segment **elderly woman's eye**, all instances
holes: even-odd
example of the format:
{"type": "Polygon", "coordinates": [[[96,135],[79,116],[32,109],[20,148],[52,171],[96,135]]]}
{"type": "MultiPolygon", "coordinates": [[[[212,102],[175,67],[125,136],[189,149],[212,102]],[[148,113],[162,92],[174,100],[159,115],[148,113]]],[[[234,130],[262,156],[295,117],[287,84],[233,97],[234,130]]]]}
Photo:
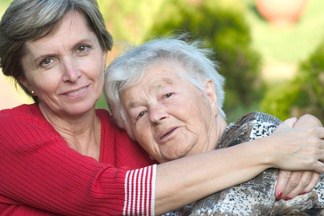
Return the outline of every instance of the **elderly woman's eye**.
{"type": "Polygon", "coordinates": [[[138,120],[145,115],[146,111],[142,111],[136,116],[136,120],[138,120]]]}
{"type": "Polygon", "coordinates": [[[166,95],[165,93],[165,98],[169,98],[175,93],[167,93],[166,95]]]}

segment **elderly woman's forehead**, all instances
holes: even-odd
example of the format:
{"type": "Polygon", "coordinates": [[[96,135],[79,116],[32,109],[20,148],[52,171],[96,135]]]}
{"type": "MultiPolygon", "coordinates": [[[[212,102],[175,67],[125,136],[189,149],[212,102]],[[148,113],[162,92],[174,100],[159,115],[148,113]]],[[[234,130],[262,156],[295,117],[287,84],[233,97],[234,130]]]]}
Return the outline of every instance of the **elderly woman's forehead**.
{"type": "Polygon", "coordinates": [[[184,70],[186,68],[184,62],[183,62],[178,59],[173,59],[169,57],[162,57],[149,61],[148,63],[145,67],[144,69],[149,69],[159,67],[167,67],[171,69],[172,68],[182,68],[184,70]]]}

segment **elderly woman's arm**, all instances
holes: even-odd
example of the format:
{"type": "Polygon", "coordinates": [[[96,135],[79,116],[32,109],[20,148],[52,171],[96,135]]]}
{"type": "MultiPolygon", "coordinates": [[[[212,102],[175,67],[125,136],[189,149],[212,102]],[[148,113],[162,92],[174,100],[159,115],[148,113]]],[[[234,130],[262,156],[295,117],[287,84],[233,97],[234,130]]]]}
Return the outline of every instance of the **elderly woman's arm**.
{"type": "Polygon", "coordinates": [[[267,168],[274,167],[289,170],[310,170],[322,173],[324,172],[324,165],[320,160],[324,161],[324,140],[324,129],[320,127],[312,128],[294,129],[281,125],[275,133],[269,137],[267,137],[232,147],[218,150],[199,155],[190,156],[174,161],[159,165],[157,170],[156,187],[156,213],[159,214],[182,206],[186,203],[192,202],[213,192],[221,190],[246,181],[254,177],[267,168]]]}

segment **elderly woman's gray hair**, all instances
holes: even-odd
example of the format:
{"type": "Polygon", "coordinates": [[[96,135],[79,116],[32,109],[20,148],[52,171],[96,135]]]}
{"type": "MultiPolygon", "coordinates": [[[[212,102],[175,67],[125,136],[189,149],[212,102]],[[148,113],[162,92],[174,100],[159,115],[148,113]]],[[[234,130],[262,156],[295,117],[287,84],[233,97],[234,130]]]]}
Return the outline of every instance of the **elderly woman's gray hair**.
{"type": "Polygon", "coordinates": [[[106,74],[104,91],[107,99],[110,111],[113,115],[118,125],[123,128],[128,129],[125,111],[121,103],[120,96],[121,91],[135,84],[143,75],[146,67],[150,65],[157,64],[161,61],[169,60],[178,62],[183,66],[184,66],[188,73],[183,75],[194,85],[201,90],[204,88],[204,80],[211,80],[214,82],[217,99],[217,105],[221,116],[225,118],[225,114],[222,109],[224,98],[224,89],[223,91],[224,78],[216,71],[217,65],[209,57],[213,52],[209,49],[199,48],[199,42],[188,43],[182,40],[166,38],[167,39],[159,39],[150,41],[141,46],[131,49],[124,54],[114,60],[110,65],[106,74]]]}
{"type": "MultiPolygon", "coordinates": [[[[21,63],[21,60],[24,54],[24,49],[26,42],[42,38],[56,29],[60,22],[67,13],[71,11],[77,11],[83,13],[87,20],[89,28],[95,33],[99,41],[101,48],[106,51],[112,49],[112,36],[106,31],[104,20],[99,10],[98,5],[96,0],[17,0],[13,0],[3,16],[2,17],[0,25],[0,65],[4,74],[13,77],[19,84],[19,79],[25,76],[21,63]]],[[[32,96],[21,84],[20,86],[24,89],[26,93],[32,96]]],[[[37,102],[37,97],[33,99],[37,102]]]]}

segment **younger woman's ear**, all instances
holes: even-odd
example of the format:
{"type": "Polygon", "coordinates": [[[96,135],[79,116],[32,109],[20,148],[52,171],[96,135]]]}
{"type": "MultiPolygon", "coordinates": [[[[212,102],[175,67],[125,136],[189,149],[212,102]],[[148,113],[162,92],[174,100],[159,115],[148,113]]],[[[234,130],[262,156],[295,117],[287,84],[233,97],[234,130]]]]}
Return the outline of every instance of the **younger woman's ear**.
{"type": "Polygon", "coordinates": [[[32,88],[29,83],[26,79],[25,77],[20,77],[18,80],[19,83],[21,87],[23,87],[24,90],[27,91],[31,93],[33,91],[32,88]]]}
{"type": "Polygon", "coordinates": [[[215,115],[219,114],[218,113],[217,97],[216,92],[215,86],[213,81],[211,80],[207,80],[205,83],[205,93],[210,103],[212,109],[215,115]]]}

